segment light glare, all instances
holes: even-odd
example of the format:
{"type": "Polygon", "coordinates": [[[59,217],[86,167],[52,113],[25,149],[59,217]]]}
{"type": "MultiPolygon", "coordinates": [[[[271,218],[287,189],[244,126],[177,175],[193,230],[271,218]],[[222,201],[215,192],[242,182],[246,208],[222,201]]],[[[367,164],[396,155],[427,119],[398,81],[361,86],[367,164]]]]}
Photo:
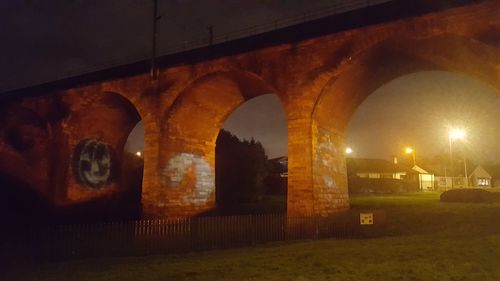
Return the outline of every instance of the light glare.
{"type": "Polygon", "coordinates": [[[465,131],[462,129],[453,129],[449,131],[449,137],[451,140],[460,139],[464,139],[466,135],[465,131]]]}

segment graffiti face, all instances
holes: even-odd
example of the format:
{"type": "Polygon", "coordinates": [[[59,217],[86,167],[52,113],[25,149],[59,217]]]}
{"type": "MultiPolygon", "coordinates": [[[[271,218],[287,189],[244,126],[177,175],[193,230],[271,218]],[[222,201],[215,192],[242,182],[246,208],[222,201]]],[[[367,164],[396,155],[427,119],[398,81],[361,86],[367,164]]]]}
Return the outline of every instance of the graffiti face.
{"type": "Polygon", "coordinates": [[[76,148],[74,156],[75,162],[74,169],[74,173],[78,182],[92,188],[101,188],[112,180],[112,160],[110,148],[108,144],[100,142],[94,139],[87,139],[81,141],[76,148]]]}

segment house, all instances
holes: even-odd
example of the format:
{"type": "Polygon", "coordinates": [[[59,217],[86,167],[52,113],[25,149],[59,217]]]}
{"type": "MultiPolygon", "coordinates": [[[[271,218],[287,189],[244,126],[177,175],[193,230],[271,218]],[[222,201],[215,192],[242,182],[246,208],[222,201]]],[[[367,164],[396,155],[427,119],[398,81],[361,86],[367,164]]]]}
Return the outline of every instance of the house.
{"type": "Polygon", "coordinates": [[[417,173],[413,170],[401,165],[393,163],[389,161],[381,159],[374,159],[352,158],[347,158],[346,161],[347,166],[348,174],[355,175],[360,178],[381,179],[407,179],[410,177],[414,177],[417,173]]]}
{"type": "Polygon", "coordinates": [[[465,187],[465,178],[463,175],[457,176],[452,176],[452,172],[451,172],[449,167],[445,165],[426,165],[422,167],[426,172],[433,175],[434,181],[434,191],[445,191],[454,188],[461,188],[465,187]]]}
{"type": "MultiPolygon", "coordinates": [[[[470,174],[469,172],[466,178],[461,170],[458,175],[452,176],[453,173],[451,172],[449,167],[444,165],[431,165],[421,169],[415,169],[422,173],[424,171],[428,173],[433,175],[434,183],[434,190],[439,191],[445,191],[449,189],[458,188],[476,187],[483,188],[492,187],[493,179],[489,171],[483,167],[479,165],[474,168],[470,174]]],[[[500,185],[500,182],[496,183],[500,185]]]]}
{"type": "Polygon", "coordinates": [[[284,156],[275,158],[268,160],[271,165],[271,173],[275,174],[279,174],[281,178],[287,178],[288,176],[288,158],[287,156],[284,156]]]}
{"type": "Polygon", "coordinates": [[[433,172],[428,171],[421,167],[417,165],[412,166],[412,170],[416,171],[418,174],[419,189],[422,191],[434,191],[435,189],[435,176],[433,172]]]}
{"type": "Polygon", "coordinates": [[[379,159],[346,158],[349,193],[391,193],[415,191],[419,190],[417,179],[419,174],[415,171],[405,166],[385,160],[379,159]]]}
{"type": "Polygon", "coordinates": [[[488,187],[492,187],[492,177],[482,166],[478,165],[469,176],[469,183],[471,187],[479,187],[483,188],[488,187]]]}

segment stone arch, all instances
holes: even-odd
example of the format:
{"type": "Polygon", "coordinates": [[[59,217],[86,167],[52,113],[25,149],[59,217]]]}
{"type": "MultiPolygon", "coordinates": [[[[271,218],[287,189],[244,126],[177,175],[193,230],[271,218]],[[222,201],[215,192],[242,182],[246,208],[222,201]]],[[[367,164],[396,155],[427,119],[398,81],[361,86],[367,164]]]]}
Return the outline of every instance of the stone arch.
{"type": "Polygon", "coordinates": [[[343,130],[353,112],[364,99],[374,91],[384,84],[401,76],[415,72],[437,70],[461,73],[490,85],[496,89],[500,89],[500,80],[497,67],[500,62],[500,50],[470,39],[453,35],[445,35],[436,37],[421,39],[390,39],[380,43],[360,54],[350,63],[345,65],[338,75],[332,76],[324,86],[319,94],[311,116],[317,123],[326,123],[330,120],[336,120],[335,125],[337,130],[343,130]]]}
{"type": "Polygon", "coordinates": [[[215,205],[215,181],[214,177],[215,161],[215,143],[219,132],[224,122],[231,112],[248,99],[261,95],[276,92],[262,79],[253,73],[236,70],[210,73],[198,78],[182,91],[163,118],[160,158],[160,183],[155,193],[150,195],[151,213],[183,216],[198,214],[213,209],[215,205]]]}
{"type": "Polygon", "coordinates": [[[122,181],[121,165],[123,157],[123,149],[128,136],[133,128],[141,118],[135,106],[124,96],[116,92],[102,91],[98,89],[86,89],[78,91],[71,92],[64,96],[69,108],[69,116],[64,121],[63,129],[64,143],[67,156],[62,158],[68,165],[67,175],[60,175],[67,179],[67,187],[64,201],[74,202],[84,202],[89,200],[117,194],[124,192],[122,181]]]}
{"type": "MultiPolygon", "coordinates": [[[[149,194],[154,194],[159,184],[159,153],[161,129],[160,125],[161,109],[163,105],[160,98],[156,93],[164,86],[151,81],[149,75],[139,75],[126,80],[109,81],[101,84],[102,90],[117,93],[128,99],[131,104],[135,106],[141,118],[144,128],[144,149],[143,154],[144,164],[142,185],[141,202],[147,210],[149,194]]],[[[168,80],[166,76],[162,79],[168,80]]],[[[161,94],[167,95],[165,92],[161,94]]]]}
{"type": "Polygon", "coordinates": [[[405,38],[389,39],[376,45],[361,53],[349,63],[345,64],[338,75],[332,76],[320,91],[311,115],[311,155],[312,171],[311,182],[313,183],[315,212],[324,213],[334,212],[338,208],[348,208],[348,198],[344,152],[345,148],[344,139],[344,131],[353,113],[364,99],[385,83],[404,75],[419,71],[438,70],[463,73],[499,89],[500,85],[500,78],[496,69],[500,61],[500,54],[499,50],[471,39],[449,34],[428,38],[405,38]]]}

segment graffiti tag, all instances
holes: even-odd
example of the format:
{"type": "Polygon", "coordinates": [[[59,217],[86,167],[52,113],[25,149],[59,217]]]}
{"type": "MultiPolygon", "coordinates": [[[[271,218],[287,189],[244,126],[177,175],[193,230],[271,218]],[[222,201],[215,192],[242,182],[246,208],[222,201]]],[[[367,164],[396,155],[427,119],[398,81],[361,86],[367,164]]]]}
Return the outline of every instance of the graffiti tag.
{"type": "Polygon", "coordinates": [[[336,179],[335,174],[345,174],[345,169],[341,159],[342,155],[338,152],[341,151],[338,147],[339,140],[339,136],[326,130],[320,129],[318,131],[318,142],[317,151],[315,155],[315,161],[317,166],[320,170],[323,175],[322,178],[323,183],[326,187],[333,188],[337,188],[338,186],[336,179]]]}

